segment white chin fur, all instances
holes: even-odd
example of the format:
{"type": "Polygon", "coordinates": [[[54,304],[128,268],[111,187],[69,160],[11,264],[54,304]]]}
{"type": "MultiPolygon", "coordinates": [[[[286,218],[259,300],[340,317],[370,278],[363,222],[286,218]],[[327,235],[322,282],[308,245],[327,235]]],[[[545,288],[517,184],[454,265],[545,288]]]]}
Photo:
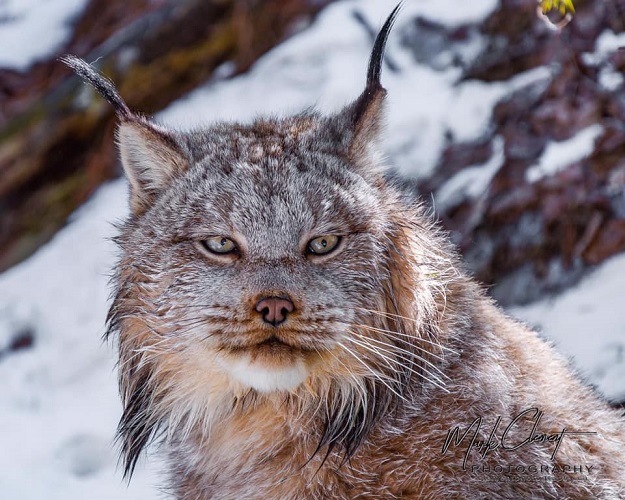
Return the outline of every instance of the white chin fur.
{"type": "Polygon", "coordinates": [[[277,367],[269,367],[262,364],[250,362],[248,359],[230,359],[225,363],[227,371],[237,381],[245,386],[256,390],[260,392],[285,391],[289,391],[296,388],[305,381],[309,373],[307,368],[302,360],[298,360],[289,366],[277,367]]]}

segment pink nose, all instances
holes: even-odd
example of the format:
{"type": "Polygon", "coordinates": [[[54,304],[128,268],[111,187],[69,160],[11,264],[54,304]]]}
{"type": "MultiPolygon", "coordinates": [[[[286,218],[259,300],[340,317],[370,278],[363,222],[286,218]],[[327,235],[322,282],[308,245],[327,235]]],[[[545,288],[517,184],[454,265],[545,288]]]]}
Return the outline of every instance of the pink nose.
{"type": "Polygon", "coordinates": [[[286,320],[288,314],[294,311],[294,305],[290,300],[280,297],[267,297],[258,301],[254,309],[261,314],[264,321],[275,326],[277,326],[286,320]]]}

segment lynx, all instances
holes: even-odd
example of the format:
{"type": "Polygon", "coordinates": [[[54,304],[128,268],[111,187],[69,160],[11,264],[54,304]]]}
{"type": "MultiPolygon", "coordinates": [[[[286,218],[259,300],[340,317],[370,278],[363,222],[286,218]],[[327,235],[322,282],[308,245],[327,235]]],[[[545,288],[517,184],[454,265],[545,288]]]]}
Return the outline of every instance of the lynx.
{"type": "Polygon", "coordinates": [[[107,334],[118,341],[120,390],[124,408],[118,430],[126,476],[130,478],[143,449],[151,442],[160,442],[169,460],[168,490],[179,499],[436,499],[625,498],[625,420],[579,379],[564,358],[530,329],[506,316],[463,269],[456,251],[421,204],[402,189],[383,162],[379,146],[386,91],[380,83],[384,46],[397,14],[396,7],[378,34],[370,58],[365,89],[353,103],[329,117],[310,111],[284,118],[260,118],[248,124],[221,123],[191,131],[170,130],[129,109],[111,82],[80,59],[68,55],[63,61],[114,105],[120,121],[117,138],[130,189],[131,213],[118,238],[120,257],[112,283],[114,289],[107,334]]]}

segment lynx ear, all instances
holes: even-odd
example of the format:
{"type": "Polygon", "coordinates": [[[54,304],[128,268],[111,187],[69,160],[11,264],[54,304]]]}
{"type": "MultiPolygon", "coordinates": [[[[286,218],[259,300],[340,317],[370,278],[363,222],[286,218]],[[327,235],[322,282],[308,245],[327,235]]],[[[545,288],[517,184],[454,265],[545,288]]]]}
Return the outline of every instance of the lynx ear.
{"type": "Polygon", "coordinates": [[[123,166],[131,186],[131,207],[136,216],[146,211],[153,202],[156,196],[187,168],[187,161],[178,144],[170,132],[147,121],[138,117],[122,120],[117,133],[117,137],[123,166]]]}
{"type": "Polygon", "coordinates": [[[122,164],[131,186],[131,209],[138,216],[147,210],[157,194],[161,191],[180,173],[186,169],[187,160],[172,133],[156,125],[139,115],[132,112],[119,94],[112,82],[98,72],[85,61],[69,54],[59,59],[71,68],[80,77],[95,88],[114,108],[121,122],[117,135],[121,153],[122,164]]]}
{"type": "Polygon", "coordinates": [[[364,91],[355,101],[344,109],[336,116],[332,120],[343,138],[343,142],[350,160],[355,166],[360,167],[361,172],[367,176],[380,174],[382,170],[378,156],[377,149],[384,118],[384,100],[386,91],[381,84],[380,80],[383,58],[387,39],[402,5],[401,3],[394,8],[376,37],[369,61],[366,84],[364,91]]]}

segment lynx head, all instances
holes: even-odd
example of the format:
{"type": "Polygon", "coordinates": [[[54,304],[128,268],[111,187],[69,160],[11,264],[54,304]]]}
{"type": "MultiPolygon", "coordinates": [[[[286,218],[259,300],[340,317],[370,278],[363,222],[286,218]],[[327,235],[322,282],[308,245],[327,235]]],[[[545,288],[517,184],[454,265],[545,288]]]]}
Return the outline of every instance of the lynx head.
{"type": "Polygon", "coordinates": [[[118,336],[120,383],[125,410],[119,428],[128,473],[132,472],[140,451],[161,428],[175,437],[198,428],[209,429],[211,422],[270,400],[295,401],[299,412],[314,411],[324,419],[318,431],[319,448],[339,446],[349,457],[381,416],[402,404],[416,387],[444,384],[436,365],[440,352],[436,318],[451,264],[424,216],[386,177],[378,149],[385,92],[379,81],[385,43],[399,8],[394,10],[379,33],[371,54],[365,90],[353,103],[331,117],[309,112],[286,118],[262,118],[250,124],[222,123],[189,132],[171,131],[129,110],[111,83],[78,58],[68,57],[63,60],[114,104],[121,122],[117,133],[123,166],[130,183],[131,214],[118,239],[122,254],[114,280],[114,298],[109,315],[109,334],[118,336]]]}

